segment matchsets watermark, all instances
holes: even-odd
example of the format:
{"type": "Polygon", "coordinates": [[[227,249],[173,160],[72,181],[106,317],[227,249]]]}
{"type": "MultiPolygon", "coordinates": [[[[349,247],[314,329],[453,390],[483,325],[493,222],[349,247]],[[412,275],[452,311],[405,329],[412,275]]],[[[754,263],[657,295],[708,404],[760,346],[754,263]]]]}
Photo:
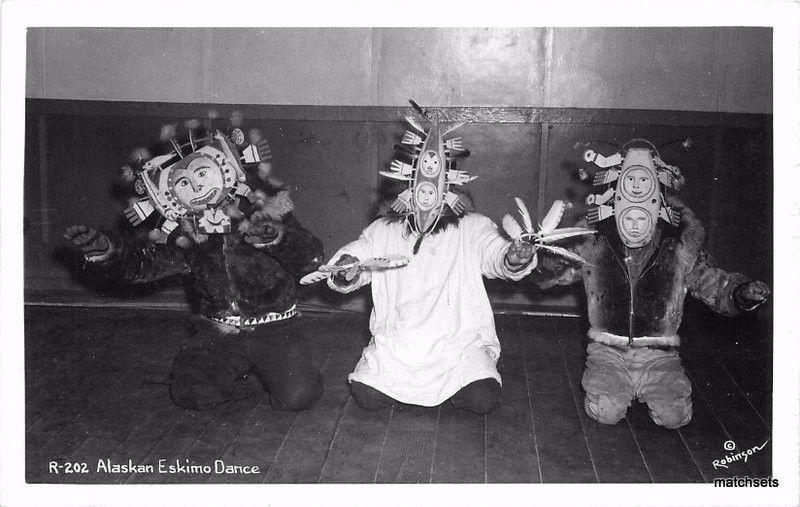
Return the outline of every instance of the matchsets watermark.
{"type": "Polygon", "coordinates": [[[774,488],[779,487],[779,481],[777,478],[769,477],[764,478],[742,477],[730,477],[728,478],[714,478],[714,487],[763,487],[774,488]]]}
{"type": "MultiPolygon", "coordinates": [[[[735,453],[731,452],[736,450],[736,443],[731,440],[724,442],[723,446],[724,450],[730,453],[722,458],[713,460],[712,464],[715,470],[720,469],[729,469],[732,464],[739,462],[747,462],[749,458],[755,455],[766,447],[769,442],[769,438],[761,444],[746,448],[735,453]]],[[[713,480],[714,487],[746,487],[750,488],[755,487],[774,488],[779,487],[779,479],[771,477],[754,477],[744,476],[740,477],[734,476],[733,477],[715,478],[713,480]]]]}

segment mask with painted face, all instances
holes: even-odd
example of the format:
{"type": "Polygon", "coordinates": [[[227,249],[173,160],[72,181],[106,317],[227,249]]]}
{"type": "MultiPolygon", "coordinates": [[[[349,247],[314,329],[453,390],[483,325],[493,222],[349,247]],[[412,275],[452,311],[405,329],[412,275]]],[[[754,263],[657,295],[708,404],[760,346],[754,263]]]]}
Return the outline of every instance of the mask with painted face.
{"type": "Polygon", "coordinates": [[[608,170],[600,171],[594,177],[594,185],[609,185],[603,194],[590,194],[587,198],[587,204],[591,206],[587,216],[588,223],[593,224],[614,216],[615,221],[620,239],[625,246],[631,248],[640,248],[650,243],[655,233],[659,218],[674,226],[678,225],[681,216],[665,204],[662,186],[673,187],[677,177],[682,183],[682,177],[678,168],[663,163],[654,149],[636,147],[632,147],[606,158],[588,149],[584,156],[585,160],[608,170]]]}
{"type": "Polygon", "coordinates": [[[422,124],[411,117],[405,119],[414,131],[406,131],[402,141],[402,146],[396,146],[408,161],[397,159],[393,161],[388,171],[379,171],[383,176],[408,183],[408,187],[400,193],[391,208],[396,212],[414,218],[408,223],[419,239],[433,230],[447,207],[457,216],[463,215],[467,210],[458,195],[450,190],[450,185],[462,185],[476,179],[463,171],[456,170],[454,161],[455,157],[465,157],[470,154],[463,146],[460,138],[447,139],[444,137],[463,124],[458,124],[442,132],[439,112],[424,112],[412,100],[412,104],[423,119],[422,124]],[[427,129],[422,125],[428,124],[427,129]]]}
{"type": "Polygon", "coordinates": [[[626,154],[617,180],[615,201],[614,206],[617,229],[623,244],[630,248],[639,248],[647,244],[651,241],[656,229],[660,208],[662,204],[662,197],[656,174],[655,166],[649,150],[640,148],[630,148],[626,154]]]}
{"type": "Polygon", "coordinates": [[[168,189],[180,205],[192,213],[199,213],[210,207],[216,207],[225,197],[224,189],[225,185],[223,169],[209,154],[196,152],[181,160],[172,166],[168,172],[168,189]]]}
{"type": "Polygon", "coordinates": [[[631,248],[641,247],[650,242],[652,238],[654,231],[652,216],[643,208],[635,206],[631,206],[620,212],[617,217],[617,225],[620,236],[624,244],[631,248]]]}
{"type": "Polygon", "coordinates": [[[231,219],[224,209],[241,196],[253,201],[254,196],[245,182],[245,175],[240,159],[234,152],[227,138],[217,130],[214,135],[200,140],[193,139],[190,132],[189,143],[182,145],[173,140],[174,152],[154,157],[144,163],[141,174],[141,181],[148,196],[124,211],[133,225],[138,225],[156,210],[164,219],[159,230],[168,236],[177,228],[180,222],[188,219],[197,234],[229,233],[231,229],[231,219]],[[191,153],[183,154],[188,149],[191,153]]]}

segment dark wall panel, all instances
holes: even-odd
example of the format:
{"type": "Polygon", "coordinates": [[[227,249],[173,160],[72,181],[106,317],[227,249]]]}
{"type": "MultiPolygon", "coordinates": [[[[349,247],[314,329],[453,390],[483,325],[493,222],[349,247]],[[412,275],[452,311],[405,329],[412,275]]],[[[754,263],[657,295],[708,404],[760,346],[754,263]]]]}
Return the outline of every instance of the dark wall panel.
{"type": "Polygon", "coordinates": [[[45,242],[42,237],[47,237],[48,219],[43,213],[42,207],[47,205],[43,202],[42,193],[42,182],[40,177],[41,161],[39,155],[40,151],[39,140],[39,116],[29,114],[26,118],[25,131],[25,165],[23,169],[23,221],[24,251],[26,274],[26,280],[37,273],[41,272],[42,260],[45,256],[45,242]]]}
{"type": "Polygon", "coordinates": [[[771,283],[773,276],[772,266],[773,242],[773,195],[771,138],[765,130],[756,128],[738,128],[720,130],[720,150],[714,184],[713,213],[709,220],[709,249],[722,267],[740,271],[771,283]]]}
{"type": "Polygon", "coordinates": [[[137,147],[149,147],[153,141],[157,141],[161,126],[177,120],[171,118],[81,115],[47,115],[46,119],[47,127],[47,155],[48,178],[47,196],[52,224],[50,241],[57,241],[68,225],[85,223],[104,228],[112,228],[117,226],[123,209],[128,205],[117,189],[121,182],[121,169],[133,149],[137,147]]]}
{"type": "Polygon", "coordinates": [[[370,168],[373,164],[375,145],[371,125],[365,122],[275,121],[260,121],[253,124],[262,128],[272,147],[275,175],[292,189],[292,197],[296,206],[296,216],[308,229],[323,241],[327,256],[354,238],[354,234],[366,225],[370,214],[373,172],[370,168]]]}
{"type": "Polygon", "coordinates": [[[530,206],[531,212],[535,214],[538,188],[540,137],[538,124],[498,124],[492,125],[478,124],[462,127],[462,137],[473,154],[459,167],[468,171],[471,175],[479,177],[471,185],[471,192],[479,209],[498,223],[504,214],[516,209],[512,198],[520,197],[530,206]]]}

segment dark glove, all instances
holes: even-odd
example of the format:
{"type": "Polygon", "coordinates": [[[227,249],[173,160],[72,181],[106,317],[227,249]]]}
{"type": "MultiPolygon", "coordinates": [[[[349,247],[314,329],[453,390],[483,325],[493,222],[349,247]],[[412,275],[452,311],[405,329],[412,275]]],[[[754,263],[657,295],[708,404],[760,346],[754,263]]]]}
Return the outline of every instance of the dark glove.
{"type": "Polygon", "coordinates": [[[247,225],[242,232],[245,242],[257,248],[262,248],[275,245],[279,243],[283,237],[284,233],[284,226],[279,222],[274,221],[258,212],[252,215],[247,225]]]}
{"type": "Polygon", "coordinates": [[[104,234],[90,227],[83,225],[73,225],[68,228],[64,234],[64,238],[78,247],[84,255],[87,261],[92,261],[104,260],[112,252],[112,245],[108,237],[104,234]]]}
{"type": "MultiPolygon", "coordinates": [[[[351,269],[337,273],[332,278],[334,283],[339,286],[346,286],[351,285],[360,272],[360,270],[356,268],[357,269],[351,269]]],[[[334,265],[338,266],[345,265],[359,262],[358,258],[347,254],[343,254],[334,265]]]]}
{"type": "Polygon", "coordinates": [[[770,289],[768,285],[761,281],[751,281],[739,285],[734,291],[734,299],[736,303],[741,309],[746,311],[753,310],[765,302],[768,298],[770,294],[770,289]]]}

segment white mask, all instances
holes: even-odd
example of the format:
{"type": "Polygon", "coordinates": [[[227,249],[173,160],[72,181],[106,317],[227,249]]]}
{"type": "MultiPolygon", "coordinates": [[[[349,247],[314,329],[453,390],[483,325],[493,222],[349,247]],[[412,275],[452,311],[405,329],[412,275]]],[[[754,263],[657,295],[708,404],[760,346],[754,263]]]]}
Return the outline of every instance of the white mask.
{"type": "Polygon", "coordinates": [[[665,204],[662,192],[662,184],[670,185],[680,173],[677,168],[664,164],[658,157],[654,158],[649,148],[629,148],[623,157],[621,152],[606,158],[590,150],[585,153],[584,159],[608,170],[598,172],[594,178],[594,185],[604,185],[615,183],[614,187],[608,189],[602,194],[590,194],[585,202],[592,206],[587,214],[588,223],[593,224],[614,216],[618,234],[623,244],[630,248],[641,248],[651,242],[657,228],[659,217],[672,225],[678,226],[680,216],[665,204]]]}
{"type": "Polygon", "coordinates": [[[614,212],[618,233],[624,245],[630,248],[639,248],[647,244],[651,241],[656,229],[662,200],[660,187],[652,157],[648,149],[638,148],[630,148],[625,156],[617,182],[615,195],[614,212]]]}
{"type": "Polygon", "coordinates": [[[433,119],[429,119],[427,113],[423,116],[431,125],[427,131],[413,118],[407,117],[406,121],[414,128],[414,132],[406,130],[402,143],[410,147],[413,153],[411,164],[394,159],[389,171],[379,171],[382,175],[390,178],[408,182],[409,186],[397,198],[392,206],[395,211],[413,217],[412,227],[419,236],[423,236],[433,229],[443,213],[445,206],[449,206],[456,215],[461,216],[465,211],[465,205],[459,201],[458,195],[448,190],[451,185],[462,185],[475,179],[463,171],[452,169],[453,157],[465,151],[459,138],[445,140],[445,136],[460,125],[455,126],[442,133],[438,119],[438,112],[433,119]]]}

